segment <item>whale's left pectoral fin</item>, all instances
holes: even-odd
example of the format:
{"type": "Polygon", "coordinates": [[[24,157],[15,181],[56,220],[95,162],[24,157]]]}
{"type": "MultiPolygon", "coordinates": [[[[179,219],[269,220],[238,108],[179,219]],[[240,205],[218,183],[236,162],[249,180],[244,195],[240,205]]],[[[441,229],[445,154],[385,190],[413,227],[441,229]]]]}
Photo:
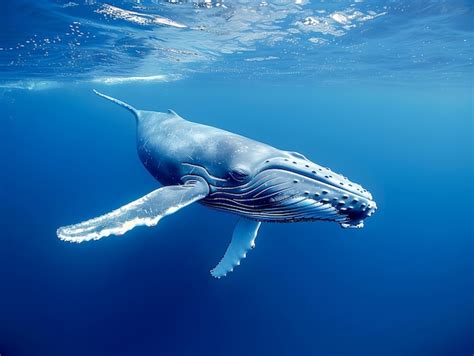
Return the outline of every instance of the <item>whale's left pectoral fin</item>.
{"type": "Polygon", "coordinates": [[[57,236],[62,240],[73,242],[80,242],[99,239],[111,235],[121,235],[137,226],[143,225],[150,226],[156,225],[160,219],[175,212],[180,209],[190,204],[207,196],[209,189],[207,183],[199,180],[189,180],[184,185],[166,186],[158,189],[137,200],[109,213],[78,224],[62,227],[57,230],[57,236]]]}
{"type": "Polygon", "coordinates": [[[246,257],[246,253],[255,246],[255,241],[261,222],[244,218],[240,218],[233,232],[232,239],[226,251],[224,256],[216,267],[210,271],[212,276],[218,278],[225,276],[229,272],[233,271],[233,267],[240,265],[240,260],[246,257]]]}

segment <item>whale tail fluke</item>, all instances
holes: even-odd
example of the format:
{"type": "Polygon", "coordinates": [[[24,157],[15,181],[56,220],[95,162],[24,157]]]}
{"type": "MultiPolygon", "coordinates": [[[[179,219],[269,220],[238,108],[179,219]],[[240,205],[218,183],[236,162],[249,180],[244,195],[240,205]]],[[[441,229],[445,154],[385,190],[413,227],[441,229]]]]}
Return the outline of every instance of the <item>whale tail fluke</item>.
{"type": "Polygon", "coordinates": [[[139,111],[130,105],[124,102],[112,97],[99,92],[97,90],[93,89],[93,92],[99,96],[111,101],[117,104],[122,107],[126,108],[128,110],[133,113],[137,120],[139,119],[139,111]]]}

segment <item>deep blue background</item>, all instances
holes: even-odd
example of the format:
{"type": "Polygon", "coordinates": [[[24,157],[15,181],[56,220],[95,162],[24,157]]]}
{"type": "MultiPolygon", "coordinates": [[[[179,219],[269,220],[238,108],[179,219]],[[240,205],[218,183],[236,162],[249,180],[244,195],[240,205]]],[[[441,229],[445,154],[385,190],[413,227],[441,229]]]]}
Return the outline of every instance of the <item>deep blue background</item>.
{"type": "Polygon", "coordinates": [[[156,228],[138,228],[125,235],[77,245],[58,241],[55,228],[101,214],[148,193],[158,186],[136,158],[134,118],[123,110],[93,95],[89,86],[35,92],[5,91],[0,99],[1,226],[0,249],[0,352],[2,356],[23,355],[149,355],[154,354],[191,355],[470,355],[474,351],[473,202],[473,88],[409,87],[311,87],[306,84],[238,82],[214,82],[197,80],[154,85],[97,88],[143,109],[163,110],[171,107],[185,118],[240,133],[284,149],[294,150],[361,183],[372,192],[380,209],[361,230],[344,230],[332,223],[263,224],[255,248],[241,266],[225,279],[215,280],[208,274],[226,250],[236,218],[195,204],[163,220],[156,228]]]}

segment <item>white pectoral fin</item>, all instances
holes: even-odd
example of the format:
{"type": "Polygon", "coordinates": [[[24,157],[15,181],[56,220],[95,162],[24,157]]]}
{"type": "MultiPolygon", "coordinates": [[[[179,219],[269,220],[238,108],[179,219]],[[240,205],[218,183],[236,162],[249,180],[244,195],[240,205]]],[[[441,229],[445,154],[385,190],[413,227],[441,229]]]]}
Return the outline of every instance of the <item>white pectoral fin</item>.
{"type": "Polygon", "coordinates": [[[158,189],[148,194],[143,197],[109,213],[86,221],[78,224],[62,227],[57,230],[57,236],[62,240],[79,243],[84,241],[95,240],[112,235],[121,235],[137,226],[145,225],[148,226],[154,226],[165,216],[172,214],[178,210],[190,204],[207,196],[209,189],[207,183],[197,180],[187,181],[185,185],[167,186],[158,189]]]}
{"type": "Polygon", "coordinates": [[[233,267],[240,265],[240,260],[246,257],[246,253],[255,246],[255,241],[261,222],[244,218],[240,218],[233,232],[232,239],[226,251],[224,256],[216,267],[210,271],[212,276],[218,278],[225,276],[229,272],[233,271],[233,267]]]}

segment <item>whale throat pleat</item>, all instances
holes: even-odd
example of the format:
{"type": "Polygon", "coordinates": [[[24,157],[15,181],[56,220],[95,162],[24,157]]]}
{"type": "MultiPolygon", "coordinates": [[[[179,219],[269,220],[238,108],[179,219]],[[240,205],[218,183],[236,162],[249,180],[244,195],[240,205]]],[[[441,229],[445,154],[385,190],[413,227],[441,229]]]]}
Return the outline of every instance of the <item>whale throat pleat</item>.
{"type": "Polygon", "coordinates": [[[209,189],[207,184],[199,180],[192,180],[183,185],[167,186],[158,189],[148,194],[143,197],[128,204],[107,214],[73,225],[62,227],[57,230],[57,236],[62,240],[79,243],[85,241],[95,240],[112,235],[121,235],[138,226],[154,226],[164,217],[173,213],[186,206],[207,196],[209,189]]]}

